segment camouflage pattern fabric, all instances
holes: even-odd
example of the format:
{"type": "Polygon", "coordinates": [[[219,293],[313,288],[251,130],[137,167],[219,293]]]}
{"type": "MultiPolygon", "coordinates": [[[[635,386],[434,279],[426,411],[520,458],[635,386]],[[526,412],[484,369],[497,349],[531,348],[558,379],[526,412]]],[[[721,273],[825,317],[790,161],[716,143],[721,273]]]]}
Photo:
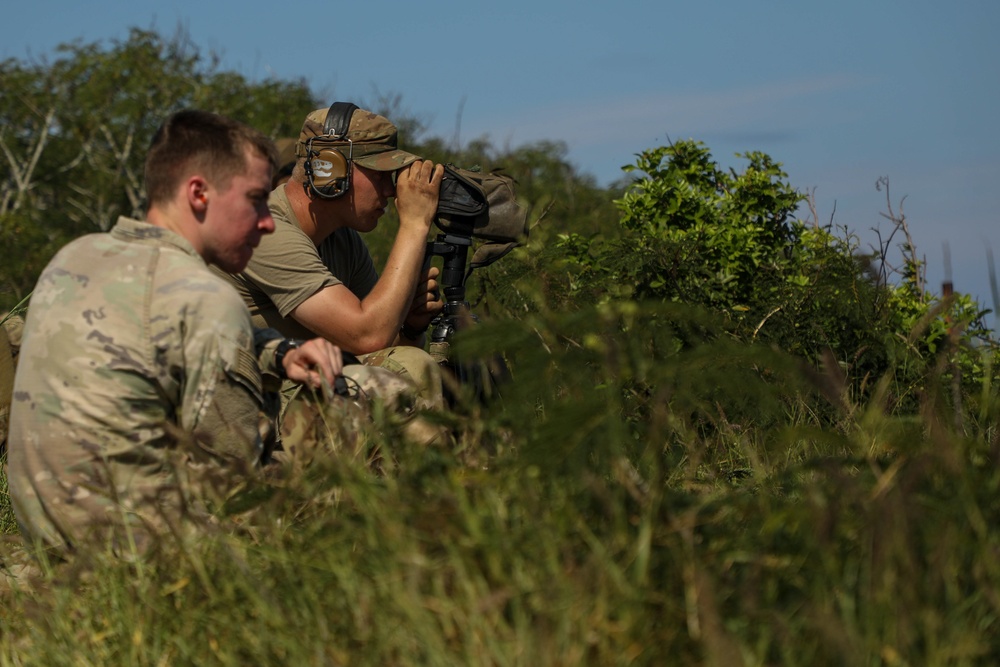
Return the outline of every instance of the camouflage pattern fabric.
{"type": "Polygon", "coordinates": [[[361,438],[369,415],[367,404],[355,394],[349,397],[335,396],[327,398],[321,394],[298,385],[286,383],[288,399],[282,414],[278,449],[273,456],[274,460],[299,472],[318,457],[337,456],[366,456],[366,445],[361,438]]]}
{"type": "Polygon", "coordinates": [[[335,140],[326,133],[326,124],[329,107],[313,111],[307,116],[299,136],[296,152],[299,157],[309,157],[310,147],[315,151],[328,146],[350,147],[350,151],[353,161],[364,167],[378,171],[396,171],[419,159],[417,155],[398,149],[398,130],[387,118],[369,111],[358,109],[351,114],[347,134],[335,140]]]}
{"type": "Polygon", "coordinates": [[[426,419],[423,413],[442,409],[443,399],[433,401],[420,391],[412,379],[387,368],[364,365],[348,365],[343,372],[349,396],[333,396],[329,398],[288,381],[283,385],[280,437],[280,452],[275,458],[298,469],[305,467],[318,456],[371,456],[362,437],[373,410],[382,411],[399,426],[407,446],[425,446],[448,437],[446,430],[426,419]]]}
{"type": "Polygon", "coordinates": [[[24,319],[19,315],[14,315],[9,313],[3,318],[2,328],[6,331],[14,358],[14,364],[16,368],[16,359],[18,355],[23,335],[24,319]]]}
{"type": "Polygon", "coordinates": [[[159,227],[121,217],[112,232],[79,238],[59,252],[40,277],[31,299],[14,387],[8,447],[8,477],[11,500],[21,530],[28,542],[64,552],[95,541],[124,553],[145,550],[157,533],[186,531],[216,494],[225,495],[234,475],[253,468],[274,439],[267,417],[258,349],[274,336],[255,333],[245,306],[230,286],[209,272],[203,260],[182,237],[159,227]]]}
{"type": "Polygon", "coordinates": [[[386,369],[410,381],[418,394],[422,409],[440,409],[444,407],[441,372],[440,366],[430,354],[423,349],[411,346],[395,346],[360,356],[359,360],[366,366],[386,369]]]}

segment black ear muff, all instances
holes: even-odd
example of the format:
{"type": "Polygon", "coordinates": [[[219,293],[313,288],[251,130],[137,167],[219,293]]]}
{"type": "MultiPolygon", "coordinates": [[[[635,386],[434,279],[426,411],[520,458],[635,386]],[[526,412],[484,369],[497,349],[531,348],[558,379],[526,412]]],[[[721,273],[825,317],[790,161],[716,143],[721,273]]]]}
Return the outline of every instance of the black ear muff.
{"type": "Polygon", "coordinates": [[[311,138],[307,145],[308,156],[304,164],[307,181],[314,192],[321,198],[332,199],[342,196],[349,190],[351,178],[353,145],[346,137],[349,129],[351,117],[358,106],[352,103],[336,102],[329,108],[324,127],[324,135],[311,138]]]}

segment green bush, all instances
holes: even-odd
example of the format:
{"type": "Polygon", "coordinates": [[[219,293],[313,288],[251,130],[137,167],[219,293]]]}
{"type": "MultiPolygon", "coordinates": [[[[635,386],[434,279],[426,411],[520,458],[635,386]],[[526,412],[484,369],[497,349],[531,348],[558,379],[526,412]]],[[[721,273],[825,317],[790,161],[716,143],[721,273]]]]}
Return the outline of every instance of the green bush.
{"type": "MultiPolygon", "coordinates": [[[[722,171],[701,142],[681,141],[643,152],[627,171],[640,175],[617,202],[621,212],[619,234],[584,236],[575,232],[558,235],[561,264],[567,268],[566,291],[578,304],[627,300],[669,302],[706,308],[732,323],[727,333],[747,343],[769,344],[816,364],[836,363],[848,378],[850,395],[861,401],[871,396],[878,380],[892,375],[891,390],[883,397],[892,407],[911,412],[917,409],[917,395],[948,353],[945,372],[954,375],[962,393],[976,392],[995,353],[982,319],[984,314],[966,294],[944,300],[927,295],[916,278],[920,267],[908,256],[898,285],[872,269],[883,257],[859,253],[857,238],[794,218],[805,197],[792,188],[779,164],[760,152],[747,153],[745,169],[722,171]]],[[[957,393],[945,400],[960,403],[957,393]]]]}

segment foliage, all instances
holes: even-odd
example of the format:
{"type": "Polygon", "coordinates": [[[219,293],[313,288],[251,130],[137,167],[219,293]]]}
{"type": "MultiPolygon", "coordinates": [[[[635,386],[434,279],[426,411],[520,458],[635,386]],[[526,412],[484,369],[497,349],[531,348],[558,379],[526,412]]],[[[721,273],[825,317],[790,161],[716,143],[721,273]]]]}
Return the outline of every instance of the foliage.
{"type": "Polygon", "coordinates": [[[118,215],[142,217],[145,195],[142,181],[144,150],[165,114],[186,107],[196,107],[238,117],[273,137],[297,132],[305,111],[314,107],[311,92],[304,82],[270,81],[252,82],[237,73],[219,71],[214,57],[205,58],[182,32],[168,40],[152,32],[133,29],[127,39],[110,45],[70,43],[59,48],[55,60],[27,63],[11,59],[0,63],[0,143],[0,240],[8,250],[0,274],[0,310],[8,309],[27,294],[44,265],[62,244],[81,234],[109,229],[118,215]]]}
{"type": "Polygon", "coordinates": [[[816,286],[820,277],[831,282],[828,274],[818,275],[826,261],[847,259],[839,269],[851,277],[859,271],[849,249],[841,245],[822,229],[811,228],[792,217],[803,198],[784,180],[786,174],[766,154],[746,153],[749,164],[742,173],[721,171],[704,145],[694,141],[684,141],[643,152],[627,171],[644,173],[619,200],[621,235],[603,243],[589,243],[578,235],[565,235],[561,240],[568,256],[579,266],[579,291],[608,290],[598,298],[628,298],[666,300],[700,304],[722,313],[740,324],[748,339],[762,332],[761,314],[790,309],[783,316],[794,320],[796,306],[810,299],[801,291],[816,286]]]}
{"type": "MultiPolygon", "coordinates": [[[[473,277],[468,294],[485,323],[461,332],[454,344],[459,355],[503,354],[513,375],[493,404],[464,403],[439,419],[455,426],[455,446],[401,450],[394,426],[375,417],[368,436],[385,454],[378,472],[347,456],[321,457],[297,477],[254,480],[218,513],[218,526],[195,543],[166,542],[158,552],[128,561],[93,553],[56,566],[30,567],[0,589],[0,662],[14,664],[832,664],[994,664],[1000,657],[1000,569],[995,564],[1000,535],[1000,395],[993,377],[997,354],[982,324],[983,311],[967,295],[929,295],[903,217],[890,207],[888,218],[906,237],[901,270],[889,270],[891,243],[863,256],[854,237],[797,217],[804,201],[775,160],[759,152],[745,153],[745,168],[722,170],[701,143],[686,140],[640,153],[625,187],[601,188],[567,161],[566,146],[548,141],[500,150],[483,137],[463,146],[424,134],[422,121],[401,109],[397,96],[368,105],[397,121],[407,150],[464,166],[503,167],[515,177],[534,226],[525,246],[473,277]]],[[[5,162],[0,194],[0,240],[15,250],[0,275],[11,295],[22,294],[53,248],[72,235],[102,228],[140,203],[138,151],[161,113],[188,104],[234,114],[277,136],[294,136],[303,111],[317,107],[303,83],[248,82],[207,62],[185,41],[138,31],[111,48],[71,44],[53,64],[4,63],[0,133],[5,162]]],[[[377,257],[387,254],[394,227],[390,218],[373,244],[377,257]]],[[[24,550],[4,544],[0,553],[8,569],[24,562],[24,550]]],[[[0,501],[0,530],[15,531],[9,505],[0,501]]]]}
{"type": "MultiPolygon", "coordinates": [[[[899,409],[911,412],[917,408],[917,394],[933,373],[939,372],[939,354],[946,346],[954,355],[951,373],[963,387],[950,400],[981,385],[984,378],[983,354],[994,355],[980,308],[965,294],[939,300],[924,292],[910,238],[904,249],[905,259],[898,284],[890,283],[884,270],[888,246],[876,256],[860,254],[856,237],[796,219],[794,214],[806,197],[793,190],[779,164],[760,152],[747,153],[745,170],[722,171],[702,143],[688,140],[644,151],[627,170],[643,174],[617,202],[621,212],[619,236],[586,238],[576,233],[560,234],[558,243],[569,271],[569,290],[581,303],[629,299],[663,301],[702,306],[732,322],[731,334],[746,342],[771,344],[818,364],[829,356],[850,379],[850,392],[869,397],[877,379],[893,374],[892,391],[884,398],[899,409]],[[872,268],[881,260],[882,275],[872,268]]],[[[890,218],[897,227],[906,223],[891,212],[890,218]]]]}

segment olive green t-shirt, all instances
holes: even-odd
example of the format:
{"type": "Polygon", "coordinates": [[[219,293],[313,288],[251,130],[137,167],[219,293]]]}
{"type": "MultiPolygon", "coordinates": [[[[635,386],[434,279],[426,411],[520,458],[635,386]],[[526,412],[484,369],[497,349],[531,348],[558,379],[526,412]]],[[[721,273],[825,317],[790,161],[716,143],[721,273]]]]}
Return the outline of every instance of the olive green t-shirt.
{"type": "Polygon", "coordinates": [[[317,247],[299,226],[282,185],[270,194],[268,204],[275,223],[275,232],[263,237],[246,268],[241,274],[231,275],[219,272],[233,284],[249,308],[254,326],[274,328],[287,337],[311,338],[317,335],[290,317],[290,313],[310,297],[326,287],[343,284],[361,300],[370,293],[378,279],[370,253],[356,230],[343,228],[336,231],[317,247]]]}

